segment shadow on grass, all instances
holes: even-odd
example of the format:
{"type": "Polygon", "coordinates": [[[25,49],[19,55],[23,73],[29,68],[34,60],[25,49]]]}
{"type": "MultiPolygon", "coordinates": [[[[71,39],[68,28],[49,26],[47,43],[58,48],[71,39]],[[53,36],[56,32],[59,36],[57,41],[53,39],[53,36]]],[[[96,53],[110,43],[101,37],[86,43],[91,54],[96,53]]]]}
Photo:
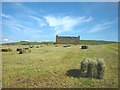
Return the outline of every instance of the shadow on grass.
{"type": "MultiPolygon", "coordinates": [[[[79,77],[86,78],[91,78],[93,77],[83,76],[81,73],[81,69],[70,69],[72,70],[68,70],[66,74],[67,76],[77,78],[81,78],[79,77]]],[[[96,79],[101,79],[97,77],[96,77],[96,79]]]]}
{"type": "Polygon", "coordinates": [[[81,72],[80,74],[81,70],[79,69],[70,69],[72,70],[68,70],[66,74],[68,76],[76,78],[80,78],[81,76],[81,72]]]}

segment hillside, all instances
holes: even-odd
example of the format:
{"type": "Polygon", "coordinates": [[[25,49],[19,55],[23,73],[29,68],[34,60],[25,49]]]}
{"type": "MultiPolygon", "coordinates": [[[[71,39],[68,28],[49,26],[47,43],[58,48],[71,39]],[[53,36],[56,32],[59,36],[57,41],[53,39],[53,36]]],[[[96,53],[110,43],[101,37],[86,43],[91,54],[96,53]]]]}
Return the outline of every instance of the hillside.
{"type": "MultiPolygon", "coordinates": [[[[55,42],[31,42],[25,41],[21,41],[19,42],[7,43],[1,44],[4,45],[34,45],[47,44],[55,44],[55,42]]],[[[98,45],[107,44],[116,43],[118,42],[110,41],[105,41],[91,40],[80,40],[80,44],[84,45],[82,44],[86,45],[84,44],[89,45],[98,45]]]]}

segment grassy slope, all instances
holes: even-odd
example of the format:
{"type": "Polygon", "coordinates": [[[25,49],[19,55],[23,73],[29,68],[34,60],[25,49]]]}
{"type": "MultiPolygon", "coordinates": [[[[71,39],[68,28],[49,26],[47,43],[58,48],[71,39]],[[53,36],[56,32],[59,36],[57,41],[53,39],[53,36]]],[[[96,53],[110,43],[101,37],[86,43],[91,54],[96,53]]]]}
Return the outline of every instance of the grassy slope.
{"type": "MultiPolygon", "coordinates": [[[[93,40],[80,40],[80,44],[86,44],[91,45],[95,45],[108,44],[115,43],[117,42],[111,41],[107,41],[93,40]]],[[[46,44],[46,43],[50,44],[54,44],[56,42],[32,42],[24,41],[20,41],[20,42],[6,43],[3,45],[35,45],[46,44]]]]}
{"type": "MultiPolygon", "coordinates": [[[[57,88],[62,87],[72,87],[76,88],[81,87],[79,88],[92,87],[99,87],[97,88],[104,87],[117,87],[118,85],[118,46],[116,42],[116,44],[96,45],[89,45],[89,48],[85,50],[80,49],[80,45],[73,45],[72,47],[68,47],[66,48],[61,45],[57,46],[59,47],[54,47],[54,45],[50,45],[38,48],[33,48],[31,53],[23,54],[17,54],[19,53],[14,50],[18,47],[24,47],[22,46],[9,46],[9,48],[11,48],[15,51],[9,52],[5,52],[1,53],[4,55],[2,56],[3,60],[2,62],[3,68],[3,78],[2,76],[3,82],[2,81],[3,88],[11,88],[9,87],[16,88],[22,87],[27,88],[25,87],[34,88],[57,87],[57,88]],[[104,79],[94,79],[78,77],[78,74],[77,74],[80,68],[80,64],[84,57],[92,57],[90,58],[96,57],[100,57],[104,58],[106,65],[106,70],[105,74],[104,79]],[[68,77],[66,74],[67,72],[69,75],[68,77]]],[[[28,46],[23,46],[26,47],[28,46]]]]}

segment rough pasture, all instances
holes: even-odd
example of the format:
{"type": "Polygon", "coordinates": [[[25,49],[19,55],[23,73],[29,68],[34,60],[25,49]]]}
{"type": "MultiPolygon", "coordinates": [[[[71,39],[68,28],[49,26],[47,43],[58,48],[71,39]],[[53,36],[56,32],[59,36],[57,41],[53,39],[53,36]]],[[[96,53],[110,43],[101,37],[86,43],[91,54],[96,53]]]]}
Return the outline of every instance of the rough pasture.
{"type": "Polygon", "coordinates": [[[41,45],[36,45],[35,47],[38,46],[39,48],[31,48],[32,53],[21,54],[20,55],[18,51],[15,50],[18,48],[26,48],[30,46],[24,45],[14,45],[16,46],[10,45],[12,46],[3,45],[2,48],[10,48],[13,50],[10,52],[1,52],[2,54],[2,84],[3,88],[51,88],[49,87],[56,88],[117,88],[118,86],[118,45],[117,43],[115,44],[95,45],[88,45],[89,49],[80,49],[82,45],[71,45],[71,47],[66,47],[68,48],[62,47],[65,45],[58,45],[57,49],[54,45],[42,45],[43,46],[43,47],[39,47],[41,46],[41,45]],[[80,71],[81,63],[84,58],[97,58],[101,57],[104,59],[106,66],[106,70],[103,79],[89,78],[87,78],[81,77],[79,71],[80,71]]]}

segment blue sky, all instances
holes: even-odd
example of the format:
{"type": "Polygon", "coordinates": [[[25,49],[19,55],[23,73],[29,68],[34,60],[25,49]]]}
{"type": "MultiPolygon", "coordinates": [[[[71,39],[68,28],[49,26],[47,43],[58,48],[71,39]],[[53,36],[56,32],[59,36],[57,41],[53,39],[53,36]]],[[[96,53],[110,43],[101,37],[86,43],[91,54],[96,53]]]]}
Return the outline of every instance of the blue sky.
{"type": "Polygon", "coordinates": [[[3,2],[2,5],[2,41],[5,42],[13,42],[25,40],[42,42],[40,41],[55,41],[56,37],[56,35],[67,36],[80,36],[81,41],[82,40],[97,40],[114,41],[118,41],[118,3],[116,2],[73,2],[56,2],[58,3],[52,2],[23,2],[25,3],[21,2],[20,3],[16,2],[3,2]]]}

